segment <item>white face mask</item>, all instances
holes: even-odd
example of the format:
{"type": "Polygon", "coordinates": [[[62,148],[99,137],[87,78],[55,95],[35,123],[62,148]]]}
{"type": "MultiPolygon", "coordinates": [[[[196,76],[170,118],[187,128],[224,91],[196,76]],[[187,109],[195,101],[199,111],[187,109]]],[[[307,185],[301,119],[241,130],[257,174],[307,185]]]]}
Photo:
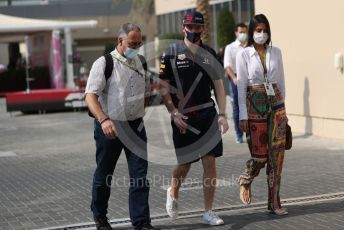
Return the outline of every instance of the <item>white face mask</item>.
{"type": "Polygon", "coordinates": [[[260,32],[262,33],[254,32],[253,38],[255,42],[256,43],[260,45],[261,45],[265,44],[269,37],[270,36],[266,33],[260,32]]]}
{"type": "Polygon", "coordinates": [[[241,42],[245,42],[247,39],[247,34],[245,33],[239,33],[238,38],[239,41],[241,42]]]}

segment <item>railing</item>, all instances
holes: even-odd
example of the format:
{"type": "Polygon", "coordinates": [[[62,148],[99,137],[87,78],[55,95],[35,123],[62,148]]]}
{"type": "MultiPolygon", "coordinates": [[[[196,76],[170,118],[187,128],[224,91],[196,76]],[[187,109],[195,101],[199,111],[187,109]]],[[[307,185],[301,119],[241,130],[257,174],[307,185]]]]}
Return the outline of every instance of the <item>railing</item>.
{"type": "Polygon", "coordinates": [[[49,3],[51,1],[47,0],[4,0],[0,2],[0,6],[13,6],[30,5],[44,5],[49,3]]]}
{"type": "MultiPolygon", "coordinates": [[[[59,4],[70,3],[70,0],[0,0],[0,7],[3,6],[17,6],[36,5],[44,5],[55,4],[59,4]]],[[[89,0],[73,0],[73,3],[78,2],[82,3],[87,2],[92,2],[89,0]]],[[[103,0],[103,2],[105,1],[112,2],[111,0],[103,0]]]]}

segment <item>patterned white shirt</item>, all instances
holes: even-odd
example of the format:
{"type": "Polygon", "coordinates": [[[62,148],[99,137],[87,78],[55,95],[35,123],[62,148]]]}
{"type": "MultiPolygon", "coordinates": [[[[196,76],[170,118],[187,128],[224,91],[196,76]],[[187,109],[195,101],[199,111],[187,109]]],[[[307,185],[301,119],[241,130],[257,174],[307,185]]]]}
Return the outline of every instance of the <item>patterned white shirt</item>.
{"type": "MultiPolygon", "coordinates": [[[[264,76],[264,69],[262,64],[258,53],[252,45],[240,51],[237,56],[236,63],[238,83],[237,85],[238,89],[239,115],[239,120],[248,120],[246,100],[247,87],[250,85],[264,84],[265,81],[264,76]]],[[[285,98],[285,84],[284,71],[281,50],[276,47],[270,47],[270,45],[267,49],[266,59],[267,75],[268,81],[271,83],[276,83],[284,102],[285,98]]]]}
{"type": "Polygon", "coordinates": [[[111,77],[106,81],[104,74],[104,71],[106,63],[104,56],[97,59],[92,65],[86,87],[85,94],[90,93],[98,95],[98,100],[104,113],[108,115],[111,120],[126,121],[134,120],[143,117],[145,113],[144,106],[144,99],[146,88],[146,77],[140,59],[137,57],[132,60],[127,59],[118,53],[116,49],[110,53],[113,57],[114,66],[111,77]],[[138,70],[143,76],[127,66],[129,65],[138,70]]]}

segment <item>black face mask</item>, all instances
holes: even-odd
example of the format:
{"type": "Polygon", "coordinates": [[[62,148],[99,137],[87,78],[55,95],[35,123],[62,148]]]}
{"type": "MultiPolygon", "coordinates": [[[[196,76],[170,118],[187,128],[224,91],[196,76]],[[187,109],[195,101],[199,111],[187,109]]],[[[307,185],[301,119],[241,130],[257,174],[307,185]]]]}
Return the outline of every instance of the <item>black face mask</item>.
{"type": "Polygon", "coordinates": [[[201,36],[201,32],[197,33],[195,32],[191,32],[184,30],[186,31],[186,35],[187,41],[188,39],[191,43],[195,43],[200,40],[201,36]]]}

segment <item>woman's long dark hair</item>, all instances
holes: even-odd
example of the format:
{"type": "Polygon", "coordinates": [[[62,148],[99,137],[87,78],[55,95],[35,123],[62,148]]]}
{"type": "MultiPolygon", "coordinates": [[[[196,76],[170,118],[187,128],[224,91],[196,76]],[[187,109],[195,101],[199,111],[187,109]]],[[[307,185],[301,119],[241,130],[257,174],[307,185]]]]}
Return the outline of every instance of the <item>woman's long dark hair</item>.
{"type": "Polygon", "coordinates": [[[268,45],[271,41],[271,33],[270,26],[269,22],[267,18],[264,14],[257,14],[259,15],[255,15],[251,20],[249,24],[248,37],[248,44],[246,45],[250,46],[254,44],[254,42],[253,35],[256,28],[259,23],[264,23],[266,26],[267,31],[266,32],[268,33],[269,37],[265,44],[266,45],[268,45]]]}

